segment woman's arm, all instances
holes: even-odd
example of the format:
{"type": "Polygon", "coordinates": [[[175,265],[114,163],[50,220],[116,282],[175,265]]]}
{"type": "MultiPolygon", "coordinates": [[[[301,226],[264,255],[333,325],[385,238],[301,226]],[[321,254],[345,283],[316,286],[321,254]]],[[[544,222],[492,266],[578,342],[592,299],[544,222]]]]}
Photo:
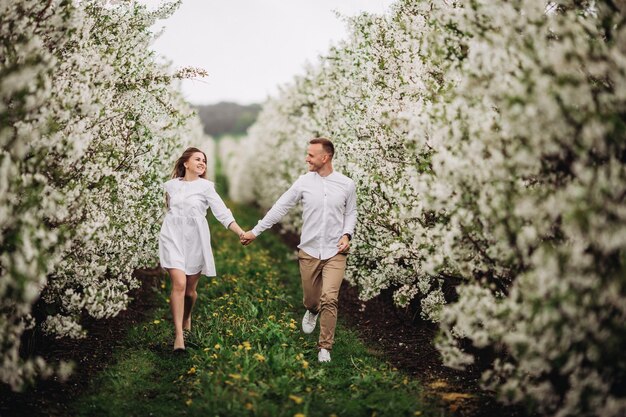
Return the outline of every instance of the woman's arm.
{"type": "Polygon", "coordinates": [[[238,225],[236,221],[234,221],[229,224],[228,229],[232,231],[238,235],[240,237],[245,233],[243,229],[238,225]]]}
{"type": "Polygon", "coordinates": [[[214,186],[211,184],[208,188],[206,196],[208,201],[209,207],[215,217],[224,227],[229,229],[241,236],[244,232],[236,222],[234,217],[221,198],[215,190],[214,186]]]}

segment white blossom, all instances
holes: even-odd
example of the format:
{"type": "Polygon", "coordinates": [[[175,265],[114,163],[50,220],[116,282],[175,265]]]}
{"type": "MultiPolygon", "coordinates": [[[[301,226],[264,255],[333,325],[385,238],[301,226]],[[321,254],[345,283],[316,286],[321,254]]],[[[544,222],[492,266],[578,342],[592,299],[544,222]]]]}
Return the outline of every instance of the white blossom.
{"type": "MultiPolygon", "coordinates": [[[[474,357],[463,350],[461,339],[479,349],[491,348],[497,353],[482,377],[485,387],[496,391],[503,401],[532,403],[539,412],[558,416],[587,415],[620,416],[626,413],[622,391],[624,364],[621,358],[625,341],[624,256],[626,249],[626,140],[623,116],[626,109],[626,9],[617,2],[460,0],[447,2],[399,0],[387,15],[362,14],[348,20],[352,34],[268,100],[247,138],[239,142],[246,151],[230,151],[245,157],[230,162],[228,173],[249,172],[248,181],[231,180],[231,194],[251,196],[266,210],[306,169],[302,161],[308,139],[328,135],[336,144],[335,168],[356,180],[359,214],[346,277],[359,287],[361,299],[368,300],[389,287],[397,304],[406,305],[412,296],[420,300],[422,315],[441,324],[437,345],[446,363],[457,368],[474,362],[474,357]],[[458,301],[446,305],[442,289],[454,285],[458,301]]],[[[293,210],[282,222],[288,230],[299,230],[301,214],[293,210]]]]}
{"type": "MultiPolygon", "coordinates": [[[[85,337],[79,317],[85,313],[95,318],[113,317],[125,308],[130,300],[128,292],[140,284],[131,274],[137,268],[154,265],[160,216],[163,212],[163,192],[160,185],[169,175],[174,160],[188,144],[212,146],[202,131],[200,121],[181,97],[175,77],[172,70],[159,64],[149,46],[154,36],[149,29],[156,19],[168,17],[179,3],[167,4],[153,13],[134,2],[111,3],[101,0],[49,2],[30,0],[0,0],[0,75],[0,145],[0,343],[3,360],[0,364],[0,380],[18,390],[26,381],[56,373],[65,378],[71,369],[67,364],[46,364],[41,358],[19,357],[21,337],[27,327],[32,327],[31,313],[33,304],[41,299],[52,313],[40,324],[42,329],[58,337],[85,337]]],[[[213,165],[208,164],[209,175],[213,175],[213,165]]]]}

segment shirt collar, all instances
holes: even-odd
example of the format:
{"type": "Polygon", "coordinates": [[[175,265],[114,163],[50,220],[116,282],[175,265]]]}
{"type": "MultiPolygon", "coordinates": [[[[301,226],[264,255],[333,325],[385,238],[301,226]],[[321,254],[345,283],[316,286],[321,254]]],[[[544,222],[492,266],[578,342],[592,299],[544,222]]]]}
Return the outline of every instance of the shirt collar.
{"type": "Polygon", "coordinates": [[[325,177],[320,175],[318,172],[314,172],[317,176],[323,179],[326,179],[330,178],[335,175],[336,171],[334,169],[329,175],[325,176],[325,177]]]}

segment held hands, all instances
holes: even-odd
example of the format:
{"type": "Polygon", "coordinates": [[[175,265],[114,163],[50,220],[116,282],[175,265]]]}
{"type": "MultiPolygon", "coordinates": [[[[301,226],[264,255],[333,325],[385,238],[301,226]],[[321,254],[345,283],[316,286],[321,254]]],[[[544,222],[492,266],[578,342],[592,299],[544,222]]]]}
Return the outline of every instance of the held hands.
{"type": "Polygon", "coordinates": [[[233,223],[232,221],[228,227],[228,228],[238,235],[240,240],[240,243],[245,246],[249,245],[252,241],[256,239],[256,237],[251,231],[245,232],[234,220],[233,223]]]}
{"type": "MultiPolygon", "coordinates": [[[[337,246],[340,253],[347,253],[350,247],[350,241],[347,235],[343,235],[340,239],[337,246]]],[[[256,239],[256,236],[250,231],[246,232],[243,232],[239,234],[240,239],[240,243],[244,246],[246,246],[256,239]]]]}
{"type": "Polygon", "coordinates": [[[240,243],[244,246],[246,246],[256,239],[256,236],[250,231],[239,234],[241,235],[240,236],[240,243]]]}
{"type": "Polygon", "coordinates": [[[347,235],[343,235],[340,239],[338,244],[337,245],[339,253],[347,253],[350,247],[350,241],[347,235]]]}

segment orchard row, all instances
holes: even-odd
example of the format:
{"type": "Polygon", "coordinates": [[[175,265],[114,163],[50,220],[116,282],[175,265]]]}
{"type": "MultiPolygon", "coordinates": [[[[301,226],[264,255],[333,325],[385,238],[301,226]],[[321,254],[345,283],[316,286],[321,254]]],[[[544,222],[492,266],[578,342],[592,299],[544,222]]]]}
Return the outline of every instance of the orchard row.
{"type": "Polygon", "coordinates": [[[86,315],[97,319],[114,316],[128,305],[128,292],[139,284],[132,274],[135,268],[154,264],[159,223],[164,201],[160,185],[171,169],[174,155],[187,140],[205,148],[200,122],[179,94],[175,84],[177,78],[197,75],[198,71],[187,68],[175,73],[158,63],[149,46],[154,36],[149,27],[157,20],[169,16],[179,3],[166,5],[152,12],[132,2],[82,1],[43,2],[36,0],[0,0],[0,126],[0,348],[0,381],[18,389],[27,381],[56,372],[63,378],[71,371],[68,364],[47,364],[40,358],[19,356],[25,330],[39,325],[51,335],[79,338],[85,335],[80,318],[86,315]]]}
{"type": "MultiPolygon", "coordinates": [[[[618,416],[626,413],[623,349],[626,344],[626,73],[626,9],[609,0],[581,1],[490,0],[437,2],[424,0],[399,0],[386,15],[362,15],[349,19],[351,37],[333,48],[265,104],[259,119],[242,142],[221,142],[223,154],[239,155],[224,162],[231,182],[231,198],[257,202],[267,210],[298,176],[305,172],[304,153],[308,139],[318,136],[332,137],[337,149],[335,166],[357,182],[360,216],[350,259],[350,280],[359,287],[362,299],[370,299],[384,289],[393,289],[395,302],[401,307],[417,299],[423,317],[440,324],[437,347],[448,365],[462,368],[475,360],[473,352],[496,352],[483,375],[483,386],[497,391],[502,401],[527,403],[540,412],[559,416],[580,415],[618,416]],[[452,287],[459,298],[448,299],[452,287]]],[[[284,221],[285,227],[298,231],[301,215],[294,211],[284,221]]]]}

